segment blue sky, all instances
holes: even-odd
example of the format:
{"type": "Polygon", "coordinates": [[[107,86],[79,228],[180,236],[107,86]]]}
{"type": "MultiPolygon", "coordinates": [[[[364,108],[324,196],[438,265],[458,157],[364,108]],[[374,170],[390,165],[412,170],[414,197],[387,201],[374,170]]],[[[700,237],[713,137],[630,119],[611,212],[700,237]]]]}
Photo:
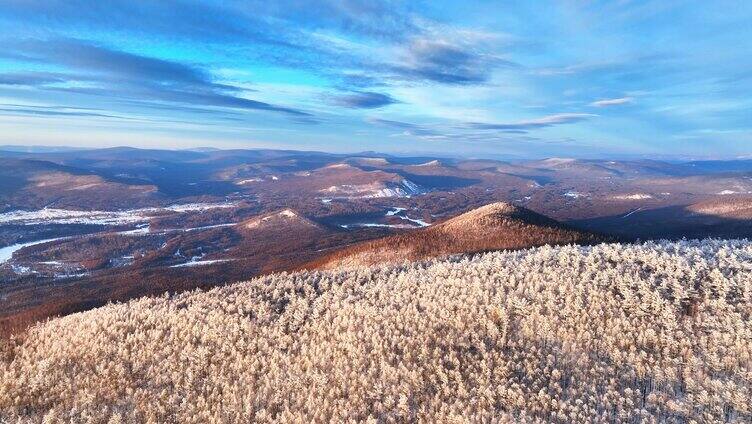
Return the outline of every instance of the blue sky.
{"type": "Polygon", "coordinates": [[[153,1],[2,0],[0,12],[0,144],[157,147],[284,148],[346,152],[370,150],[392,153],[420,153],[505,158],[563,156],[586,157],[738,157],[752,154],[752,1],[479,1],[251,1],[235,2],[153,1]]]}

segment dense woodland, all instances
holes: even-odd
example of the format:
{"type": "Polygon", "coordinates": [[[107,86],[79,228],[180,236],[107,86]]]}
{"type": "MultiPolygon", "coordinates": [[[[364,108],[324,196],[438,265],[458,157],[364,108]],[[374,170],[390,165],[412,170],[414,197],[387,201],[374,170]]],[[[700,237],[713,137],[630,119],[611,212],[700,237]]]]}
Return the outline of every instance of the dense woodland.
{"type": "Polygon", "coordinates": [[[475,209],[430,227],[357,244],[317,259],[305,265],[305,269],[335,269],[343,267],[367,266],[421,260],[463,253],[477,253],[487,251],[507,249],[518,249],[543,245],[592,244],[614,239],[599,234],[576,230],[549,218],[526,209],[504,202],[496,202],[475,209]]]}
{"type": "Polygon", "coordinates": [[[707,240],[637,244],[602,244],[590,247],[563,246],[465,256],[399,266],[351,269],[347,271],[277,274],[221,288],[131,301],[49,321],[0,344],[0,421],[17,422],[387,422],[750,422],[752,411],[752,242],[707,240]]]}

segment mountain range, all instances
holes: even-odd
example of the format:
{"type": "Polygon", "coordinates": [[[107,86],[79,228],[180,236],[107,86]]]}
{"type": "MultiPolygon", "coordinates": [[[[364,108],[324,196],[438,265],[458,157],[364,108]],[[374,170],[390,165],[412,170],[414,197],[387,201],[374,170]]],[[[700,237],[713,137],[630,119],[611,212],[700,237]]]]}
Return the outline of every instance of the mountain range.
{"type": "Polygon", "coordinates": [[[391,156],[372,152],[345,154],[280,150],[155,150],[112,148],[91,150],[55,149],[0,151],[0,325],[6,334],[36,321],[139,296],[211,287],[280,271],[413,260],[501,249],[517,249],[545,244],[590,244],[602,241],[752,236],[749,206],[752,196],[752,160],[718,161],[592,160],[564,158],[524,161],[391,156]]]}

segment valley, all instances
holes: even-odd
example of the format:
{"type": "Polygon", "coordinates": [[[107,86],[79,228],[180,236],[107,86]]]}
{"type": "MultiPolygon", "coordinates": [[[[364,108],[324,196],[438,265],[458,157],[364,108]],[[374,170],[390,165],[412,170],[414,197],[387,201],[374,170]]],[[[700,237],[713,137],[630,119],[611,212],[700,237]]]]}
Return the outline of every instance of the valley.
{"type": "Polygon", "coordinates": [[[368,248],[391,252],[394,257],[417,259],[471,251],[519,248],[542,244],[588,243],[600,240],[677,239],[684,237],[752,237],[752,161],[671,163],[648,160],[622,161],[555,159],[510,162],[487,160],[389,156],[372,153],[351,155],[277,150],[179,151],[116,148],[68,152],[27,153],[1,152],[3,182],[0,188],[0,332],[11,333],[37,320],[143,295],[219,285],[273,272],[300,269],[368,248]],[[554,225],[589,236],[559,238],[553,232],[520,226],[534,235],[516,243],[505,242],[495,226],[476,233],[456,233],[478,221],[470,218],[448,233],[440,232],[458,215],[497,201],[551,220],[554,225]],[[405,246],[422,243],[424,253],[396,253],[395,246],[405,246]]]}

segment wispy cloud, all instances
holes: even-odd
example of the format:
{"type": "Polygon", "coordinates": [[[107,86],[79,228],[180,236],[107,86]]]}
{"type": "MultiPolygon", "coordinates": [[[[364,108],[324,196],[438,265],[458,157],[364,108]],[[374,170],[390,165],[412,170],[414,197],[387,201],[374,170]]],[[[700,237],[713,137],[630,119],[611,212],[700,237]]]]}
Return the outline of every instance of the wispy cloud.
{"type": "Polygon", "coordinates": [[[177,62],[143,56],[116,50],[75,39],[55,39],[51,40],[24,40],[6,43],[6,49],[0,49],[0,56],[10,54],[17,58],[22,56],[26,62],[36,62],[65,67],[74,72],[84,73],[83,76],[64,76],[60,74],[43,74],[11,75],[8,80],[17,84],[44,85],[55,82],[82,80],[95,81],[96,85],[87,87],[56,87],[51,89],[73,93],[136,99],[147,99],[191,105],[199,105],[278,112],[298,117],[311,117],[309,113],[297,109],[270,104],[240,96],[241,89],[228,85],[214,83],[209,74],[199,68],[177,62]]]}
{"type": "Polygon", "coordinates": [[[454,43],[444,40],[436,40],[424,38],[419,38],[412,41],[404,54],[403,60],[404,64],[392,68],[399,76],[409,79],[425,80],[439,83],[463,85],[484,83],[488,80],[493,69],[499,66],[517,66],[513,63],[499,58],[492,55],[477,51],[476,46],[469,44],[454,43]]]}
{"type": "Polygon", "coordinates": [[[67,82],[75,78],[74,76],[65,74],[46,72],[11,72],[0,74],[0,85],[23,86],[37,86],[67,82]]]}
{"type": "Polygon", "coordinates": [[[578,122],[589,119],[598,115],[583,113],[563,113],[559,114],[550,115],[535,119],[518,121],[509,123],[491,123],[471,122],[464,125],[465,127],[478,130],[491,130],[514,131],[519,132],[528,130],[578,122]]]}
{"type": "Polygon", "coordinates": [[[60,1],[27,0],[18,2],[14,1],[3,3],[2,15],[9,18],[43,25],[48,28],[87,28],[108,31],[124,30],[154,36],[180,37],[203,42],[253,42],[277,46],[302,46],[308,41],[301,35],[303,29],[345,30],[352,33],[389,39],[417,32],[411,12],[412,8],[411,2],[358,0],[278,1],[249,0],[242,2],[210,2],[190,0],[164,0],[156,2],[137,2],[126,0],[111,0],[105,3],[78,0],[60,1]]]}
{"type": "Polygon", "coordinates": [[[83,110],[74,110],[47,108],[31,107],[0,107],[0,114],[7,115],[33,116],[54,117],[87,117],[106,118],[127,120],[131,120],[131,118],[96,112],[91,112],[83,110]]]}
{"type": "Polygon", "coordinates": [[[210,85],[209,76],[198,68],[175,62],[161,59],[147,57],[111,49],[76,39],[52,39],[50,40],[10,40],[6,42],[6,47],[3,51],[7,51],[9,47],[28,61],[54,64],[77,70],[118,77],[122,80],[131,81],[148,81],[159,83],[201,85],[210,85]]]}
{"type": "MultiPolygon", "coordinates": [[[[61,119],[49,120],[72,140],[92,121],[91,131],[118,131],[122,125],[109,117],[153,118],[158,124],[128,129],[129,134],[182,130],[169,122],[186,120],[206,129],[200,136],[232,143],[245,137],[249,128],[265,128],[254,133],[254,142],[331,150],[351,149],[351,136],[341,129],[364,130],[363,144],[372,149],[403,148],[403,140],[439,140],[444,147],[456,142],[514,145],[521,150],[545,144],[545,139],[568,140],[569,136],[602,150],[686,149],[688,145],[672,141],[672,135],[703,128],[732,129],[746,125],[752,84],[749,52],[752,42],[745,23],[752,18],[752,6],[737,7],[734,14],[716,14],[712,5],[672,2],[657,13],[635,13],[621,2],[569,5],[553,0],[535,4],[471,2],[388,0],[236,0],[222,1],[182,0],[93,2],[89,0],[0,0],[0,96],[6,104],[68,104],[96,110],[16,108],[5,112],[37,117],[34,125],[43,124],[42,116],[82,116],[65,129],[61,119]],[[368,121],[367,116],[378,111],[394,120],[368,121]],[[660,138],[661,146],[647,146],[644,140],[660,138]],[[302,132],[296,123],[319,123],[302,132]],[[391,129],[390,139],[372,126],[391,129]],[[645,45],[646,38],[665,42],[645,45]],[[689,30],[703,25],[703,34],[689,30]]],[[[745,152],[750,148],[740,140],[721,145],[716,134],[700,134],[713,149],[745,152]]],[[[14,123],[16,134],[33,133],[37,128],[14,123]]],[[[0,136],[19,138],[0,127],[0,136]]]]}
{"type": "Polygon", "coordinates": [[[409,135],[423,137],[429,137],[444,136],[433,130],[427,128],[421,125],[400,121],[390,120],[378,118],[370,118],[366,121],[373,124],[402,131],[402,135],[409,135]]]}
{"type": "Polygon", "coordinates": [[[600,107],[604,107],[622,105],[632,103],[634,99],[633,97],[621,97],[623,98],[606,99],[595,101],[590,104],[591,106],[600,107]]]}
{"type": "Polygon", "coordinates": [[[372,109],[386,106],[399,102],[395,99],[387,94],[372,92],[356,91],[347,94],[339,95],[333,97],[334,103],[341,106],[351,108],[355,108],[372,109]]]}

